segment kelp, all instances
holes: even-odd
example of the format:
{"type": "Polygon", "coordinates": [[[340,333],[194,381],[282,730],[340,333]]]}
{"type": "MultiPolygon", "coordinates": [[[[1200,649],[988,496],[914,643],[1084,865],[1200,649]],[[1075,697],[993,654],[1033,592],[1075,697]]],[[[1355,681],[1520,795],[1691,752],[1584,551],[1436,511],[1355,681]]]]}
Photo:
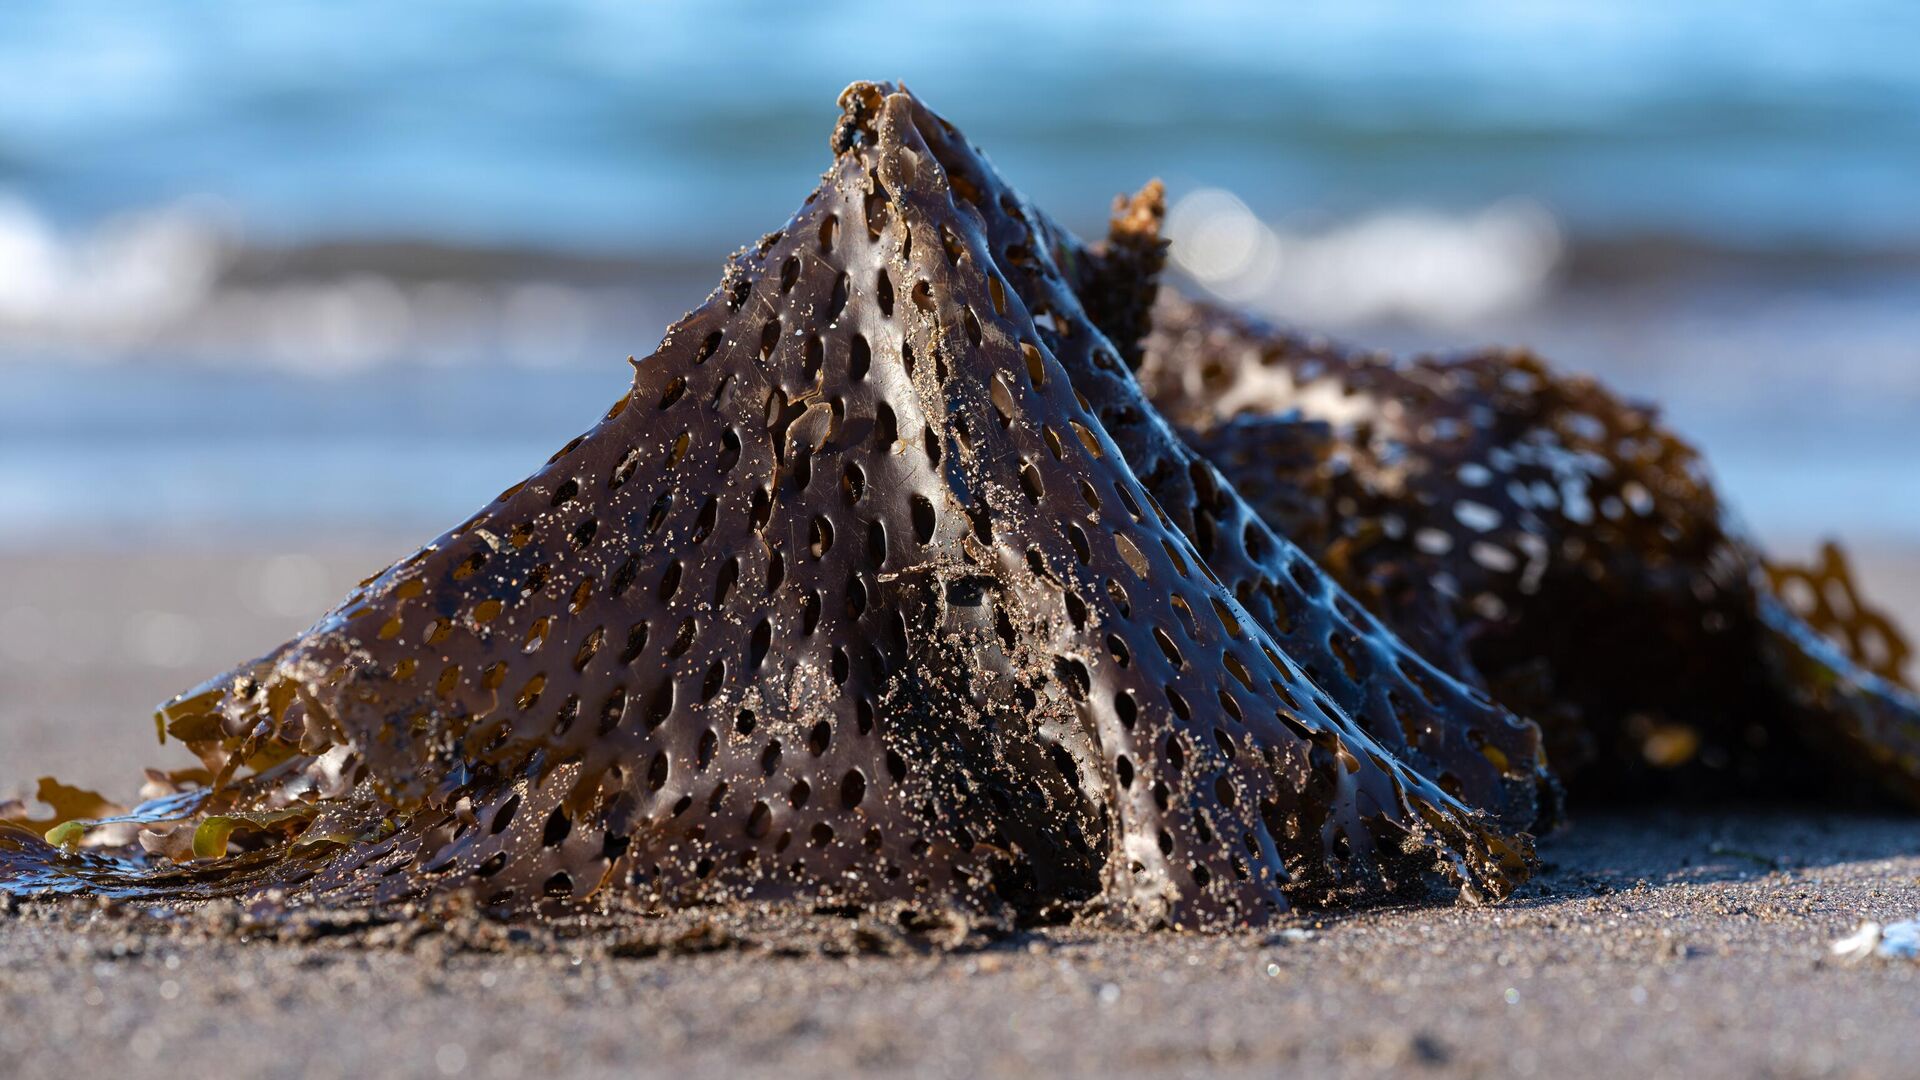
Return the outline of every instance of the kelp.
{"type": "Polygon", "coordinates": [[[1881,679],[1910,690],[1915,689],[1906,672],[1913,655],[1912,648],[1890,617],[1860,596],[1845,552],[1837,543],[1829,541],[1822,544],[1816,562],[1804,565],[1768,559],[1764,565],[1769,590],[1791,613],[1813,631],[1842,649],[1851,663],[1881,679]]]}
{"type": "Polygon", "coordinates": [[[1769,565],[1727,515],[1699,455],[1646,408],[1514,350],[1404,361],[1307,338],[1161,291],[1160,185],[1116,202],[1107,238],[1088,246],[1026,201],[954,127],[898,86],[858,82],[841,96],[831,167],[791,220],[728,261],[717,289],[633,366],[633,387],[590,429],[466,521],[368,580],[300,636],[165,703],[154,722],[199,759],[199,768],[150,774],[136,807],[43,781],[51,818],[0,805],[0,892],[100,896],[161,903],[232,897],[299,908],[449,904],[501,916],[744,905],[806,911],[933,906],[968,920],[1101,918],[1124,925],[1212,929],[1265,924],[1293,909],[1398,896],[1506,897],[1533,870],[1532,837],[1557,823],[1564,775],[1584,794],[1842,792],[1864,775],[1920,803],[1920,705],[1899,681],[1907,645],[1856,592],[1837,550],[1809,569],[1769,565]]]}
{"type": "Polygon", "coordinates": [[[1154,403],[1274,522],[1309,544],[1312,555],[1398,634],[1457,677],[1486,686],[1499,701],[1542,725],[1554,768],[1585,794],[1844,795],[1869,776],[1898,798],[1920,804],[1920,702],[1898,682],[1907,647],[1890,622],[1859,600],[1836,548],[1808,571],[1769,565],[1723,506],[1702,457],[1648,406],[1626,400],[1590,378],[1562,373],[1525,350],[1494,350],[1404,360],[1290,332],[1208,304],[1167,294],[1156,308],[1139,375],[1154,403]]]}
{"type": "Polygon", "coordinates": [[[655,908],[743,902],[839,907],[910,901],[1000,917],[1102,916],[1128,925],[1212,928],[1266,923],[1295,906],[1427,893],[1498,899],[1530,872],[1530,835],[1553,802],[1537,729],[1408,649],[1255,512],[1152,411],[1128,373],[1160,257],[1152,199],[1124,207],[1114,242],[1094,253],[1030,208],[953,128],[902,89],[863,82],[843,94],[831,168],[790,223],[734,257],[710,299],[674,326],[603,420],[467,521],[367,581],[303,635],[168,702],[158,722],[204,763],[193,814],[138,844],[65,849],[24,828],[0,833],[0,888],[163,900],[273,895],[293,904],[397,904],[460,896],[505,916],[615,903],[655,908]]]}

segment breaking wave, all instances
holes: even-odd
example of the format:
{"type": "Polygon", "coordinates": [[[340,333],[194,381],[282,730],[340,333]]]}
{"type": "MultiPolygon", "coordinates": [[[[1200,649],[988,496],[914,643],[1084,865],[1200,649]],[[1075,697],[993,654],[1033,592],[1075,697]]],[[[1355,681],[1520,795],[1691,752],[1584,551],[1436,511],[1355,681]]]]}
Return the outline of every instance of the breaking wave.
{"type": "Polygon", "coordinates": [[[1545,295],[1563,252],[1561,230],[1549,211],[1535,203],[1519,200],[1497,203],[1473,213],[1453,215],[1418,209],[1388,210],[1316,230],[1280,228],[1259,219],[1243,200],[1223,189],[1205,188],[1186,195],[1170,210],[1168,225],[1174,263],[1204,288],[1225,299],[1268,315],[1310,325],[1343,327],[1390,319],[1459,327],[1534,304],[1545,295]]]}
{"type": "Polygon", "coordinates": [[[236,219],[215,201],[192,200],[115,217],[90,228],[62,231],[19,198],[0,198],[0,359],[102,364],[158,358],[334,374],[393,365],[499,362],[539,367],[565,365],[649,345],[672,315],[696,298],[672,284],[673,269],[613,264],[604,259],[456,248],[399,241],[365,241],[276,250],[248,248],[236,219]]]}

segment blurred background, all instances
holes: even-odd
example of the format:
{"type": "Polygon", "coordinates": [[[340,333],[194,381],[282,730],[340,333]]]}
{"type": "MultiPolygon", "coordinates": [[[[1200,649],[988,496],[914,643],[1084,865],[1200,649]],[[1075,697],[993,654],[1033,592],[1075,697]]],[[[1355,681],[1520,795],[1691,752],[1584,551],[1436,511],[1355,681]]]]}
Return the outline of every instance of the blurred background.
{"type": "Polygon", "coordinates": [[[1005,3],[931,5],[247,3],[0,6],[0,602],[0,761],[35,760],[93,780],[106,765],[76,734],[96,719],[136,731],[152,701],[297,629],[351,582],[465,516],[597,418],[670,321],[708,292],[726,253],[781,225],[827,164],[837,91],[854,78],[902,79],[956,122],[1037,202],[1071,226],[1097,233],[1112,195],[1157,175],[1169,184],[1178,282],[1305,327],[1399,350],[1522,343],[1654,401],[1702,445],[1749,523],[1778,550],[1801,552],[1826,533],[1852,540],[1870,585],[1904,612],[1920,611],[1920,117],[1920,7],[1897,0],[1828,3],[1813,13],[1751,0],[1632,0],[1589,9],[1507,0],[1447,4],[1005,3]]]}

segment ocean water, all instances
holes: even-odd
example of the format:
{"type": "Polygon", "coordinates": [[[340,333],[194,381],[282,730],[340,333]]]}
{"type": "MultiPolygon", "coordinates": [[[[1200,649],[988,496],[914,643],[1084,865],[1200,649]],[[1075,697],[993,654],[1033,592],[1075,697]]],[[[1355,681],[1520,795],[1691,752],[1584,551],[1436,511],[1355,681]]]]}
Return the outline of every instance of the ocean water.
{"type": "Polygon", "coordinates": [[[598,415],[671,319],[706,293],[725,253],[780,225],[825,165],[836,92],[854,78],[900,78],[959,123],[1033,199],[1076,228],[1097,229],[1111,195],[1156,175],[1168,181],[1181,286],[1357,340],[1410,349],[1521,342],[1656,401],[1709,450],[1726,485],[1763,534],[1794,539],[1830,532],[1920,541],[1920,6],[1888,0],[1797,6],[1719,0],[1586,6],[1527,3],[1277,5],[1104,3],[921,5],[570,2],[524,5],[207,2],[185,5],[0,5],[0,544],[101,543],[377,528],[433,533],[516,479],[598,415]]]}

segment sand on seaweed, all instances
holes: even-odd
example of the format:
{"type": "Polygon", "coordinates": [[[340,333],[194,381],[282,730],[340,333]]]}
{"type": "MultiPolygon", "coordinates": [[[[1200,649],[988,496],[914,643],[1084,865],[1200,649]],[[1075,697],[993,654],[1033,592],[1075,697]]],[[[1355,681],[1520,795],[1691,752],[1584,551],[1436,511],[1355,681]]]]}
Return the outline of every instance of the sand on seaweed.
{"type": "MultiPolygon", "coordinates": [[[[316,919],[256,942],[243,909],[223,908],[163,921],[98,906],[25,906],[0,918],[0,1076],[714,1075],[1059,1074],[1363,1075],[1398,1069],[1422,1075],[1895,1075],[1913,1069],[1920,963],[1834,961],[1826,946],[1862,921],[1920,916],[1920,831],[1911,817],[1772,808],[1587,812],[1542,845],[1543,875],[1508,904],[1486,908],[1388,908],[1304,918],[1291,928],[1259,936],[1126,935],[1062,927],[989,942],[937,921],[907,927],[882,917],[774,921],[705,912],[608,926],[525,929],[480,921],[316,919]]],[[[280,641],[324,602],[408,543],[404,538],[317,552],[80,553],[0,555],[6,634],[0,638],[0,763],[32,763],[84,783],[122,791],[156,757],[144,711],[195,673],[280,641]]],[[[1860,561],[1867,585],[1912,626],[1920,609],[1920,556],[1869,546],[1860,561]]]]}

